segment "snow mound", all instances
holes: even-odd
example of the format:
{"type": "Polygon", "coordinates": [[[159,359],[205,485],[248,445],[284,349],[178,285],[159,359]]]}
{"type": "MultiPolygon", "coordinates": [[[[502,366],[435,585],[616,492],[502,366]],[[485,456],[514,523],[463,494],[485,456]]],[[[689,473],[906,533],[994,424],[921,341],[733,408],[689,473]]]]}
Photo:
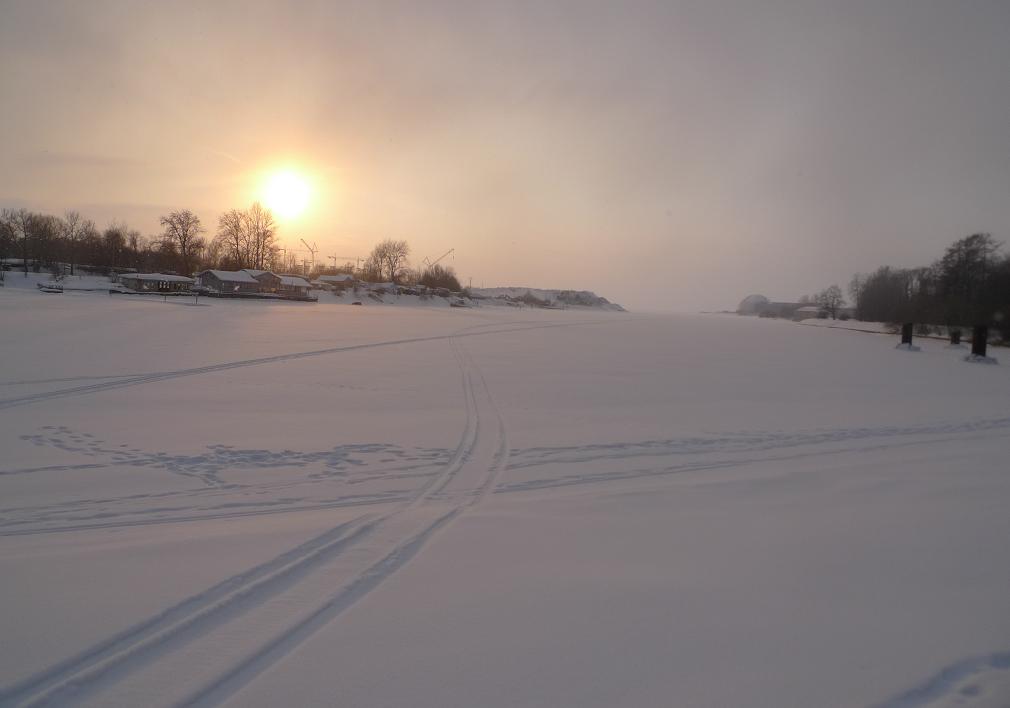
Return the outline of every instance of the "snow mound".
{"type": "Polygon", "coordinates": [[[964,361],[972,363],[992,364],[993,365],[998,364],[998,360],[994,357],[978,355],[979,354],[970,354],[964,357],[964,361]]]}
{"type": "Polygon", "coordinates": [[[758,314],[766,308],[770,303],[768,298],[759,294],[753,294],[744,298],[739,304],[737,310],[738,314],[749,315],[758,314]]]}
{"type": "Polygon", "coordinates": [[[495,287],[491,288],[470,288],[470,294],[477,298],[495,299],[538,306],[551,307],[578,307],[599,309],[622,312],[626,311],[620,304],[613,303],[591,291],[562,290],[558,289],[544,289],[524,287],[495,287]]]}

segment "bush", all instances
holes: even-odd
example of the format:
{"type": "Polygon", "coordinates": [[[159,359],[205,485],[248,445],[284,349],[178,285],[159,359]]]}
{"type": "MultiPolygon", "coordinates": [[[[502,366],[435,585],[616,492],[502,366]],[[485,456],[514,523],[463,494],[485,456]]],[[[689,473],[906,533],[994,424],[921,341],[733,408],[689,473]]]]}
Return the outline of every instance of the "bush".
{"type": "Polygon", "coordinates": [[[458,292],[462,289],[454,270],[450,267],[446,267],[436,264],[425,269],[419,278],[418,283],[433,289],[440,288],[444,288],[453,292],[458,292]]]}
{"type": "Polygon", "coordinates": [[[525,294],[517,299],[527,305],[531,306],[542,307],[548,304],[546,300],[542,300],[534,295],[529,290],[525,294]]]}

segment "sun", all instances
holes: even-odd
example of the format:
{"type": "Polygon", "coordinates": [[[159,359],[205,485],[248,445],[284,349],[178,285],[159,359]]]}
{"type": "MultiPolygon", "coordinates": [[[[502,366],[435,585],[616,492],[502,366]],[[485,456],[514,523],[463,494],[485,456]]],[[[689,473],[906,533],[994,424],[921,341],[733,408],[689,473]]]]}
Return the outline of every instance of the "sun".
{"type": "Polygon", "coordinates": [[[306,180],[292,170],[284,170],[272,174],[268,179],[264,187],[263,194],[266,205],[269,209],[282,218],[288,219],[296,217],[302,213],[308,204],[311,190],[306,180]]]}

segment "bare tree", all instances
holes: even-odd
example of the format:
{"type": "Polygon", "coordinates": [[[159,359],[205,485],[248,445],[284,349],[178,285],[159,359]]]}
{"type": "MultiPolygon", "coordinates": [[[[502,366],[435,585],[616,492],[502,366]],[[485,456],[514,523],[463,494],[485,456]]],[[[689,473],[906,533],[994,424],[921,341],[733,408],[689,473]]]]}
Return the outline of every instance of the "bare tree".
{"type": "Polygon", "coordinates": [[[160,222],[164,229],[164,238],[172,243],[177,247],[181,262],[183,273],[187,275],[191,274],[193,261],[203,249],[205,244],[200,234],[204,232],[200,219],[190,210],[171,211],[168,216],[161,217],[160,222]]]}
{"type": "Polygon", "coordinates": [[[275,245],[276,225],[272,212],[264,207],[258,202],[254,202],[247,212],[245,217],[247,236],[249,240],[251,268],[263,269],[267,263],[274,259],[276,249],[275,245]]]}
{"type": "Polygon", "coordinates": [[[16,246],[17,241],[13,209],[0,209],[0,284],[4,280],[4,262],[10,252],[12,252],[16,246]]]}
{"type": "Polygon", "coordinates": [[[24,277],[28,277],[29,249],[29,243],[33,233],[33,222],[36,215],[23,208],[16,210],[8,210],[6,220],[12,242],[18,244],[21,252],[24,277]]]}
{"type": "Polygon", "coordinates": [[[75,274],[78,247],[85,235],[94,230],[94,224],[89,220],[83,219],[78,211],[68,210],[64,213],[62,225],[62,233],[67,245],[67,254],[70,265],[70,275],[75,274]]]}
{"type": "Polygon", "coordinates": [[[945,301],[944,319],[949,322],[987,321],[992,312],[984,312],[987,308],[983,306],[980,296],[991,273],[999,260],[998,253],[1002,245],[987,233],[977,233],[958,240],[947,249],[943,257],[934,265],[940,293],[945,301]]]}
{"type": "Polygon", "coordinates": [[[369,258],[377,269],[380,277],[386,277],[389,282],[396,282],[398,276],[406,265],[410,250],[408,243],[404,240],[386,239],[375,246],[369,258]]]}
{"type": "Polygon", "coordinates": [[[57,265],[57,252],[61,244],[62,228],[62,221],[57,217],[47,214],[33,214],[31,231],[32,231],[33,260],[36,273],[43,266],[50,268],[53,272],[62,274],[62,267],[57,265]]]}
{"type": "Polygon", "coordinates": [[[222,268],[222,264],[227,258],[224,242],[217,236],[208,242],[203,254],[203,262],[201,267],[210,268],[222,268]]]}
{"type": "Polygon", "coordinates": [[[247,224],[248,219],[245,211],[232,209],[219,216],[218,229],[215,241],[231,266],[237,269],[241,269],[249,266],[249,244],[247,224]]]}
{"type": "Polygon", "coordinates": [[[103,264],[106,268],[115,269],[122,266],[123,258],[127,246],[129,229],[124,222],[114,221],[101,233],[101,247],[103,264]]]}
{"type": "Polygon", "coordinates": [[[10,209],[5,208],[0,210],[0,259],[6,259],[9,252],[12,252],[16,246],[16,232],[14,222],[14,211],[10,209]]]}
{"type": "Polygon", "coordinates": [[[378,282],[382,280],[382,271],[381,266],[374,252],[365,259],[358,274],[359,279],[368,282],[378,282]]]}
{"type": "Polygon", "coordinates": [[[833,285],[816,294],[814,299],[817,304],[830,315],[832,319],[837,319],[838,310],[845,304],[845,301],[841,289],[838,285],[833,285]]]}
{"type": "Polygon", "coordinates": [[[851,303],[857,308],[857,317],[861,318],[862,314],[858,308],[859,303],[861,299],[861,294],[866,284],[867,276],[857,273],[852,276],[848,286],[848,291],[851,303]]]}

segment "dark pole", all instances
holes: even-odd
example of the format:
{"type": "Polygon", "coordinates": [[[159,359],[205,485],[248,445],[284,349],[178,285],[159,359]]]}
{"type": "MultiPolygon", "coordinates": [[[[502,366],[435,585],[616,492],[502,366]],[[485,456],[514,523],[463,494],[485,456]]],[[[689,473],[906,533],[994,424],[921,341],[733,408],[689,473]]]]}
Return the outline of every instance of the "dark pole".
{"type": "Polygon", "coordinates": [[[901,336],[901,344],[906,345],[912,345],[913,323],[909,322],[902,325],[901,336]]]}
{"type": "Polygon", "coordinates": [[[988,325],[975,325],[973,329],[972,344],[972,355],[982,357],[986,357],[988,333],[988,325]]]}

